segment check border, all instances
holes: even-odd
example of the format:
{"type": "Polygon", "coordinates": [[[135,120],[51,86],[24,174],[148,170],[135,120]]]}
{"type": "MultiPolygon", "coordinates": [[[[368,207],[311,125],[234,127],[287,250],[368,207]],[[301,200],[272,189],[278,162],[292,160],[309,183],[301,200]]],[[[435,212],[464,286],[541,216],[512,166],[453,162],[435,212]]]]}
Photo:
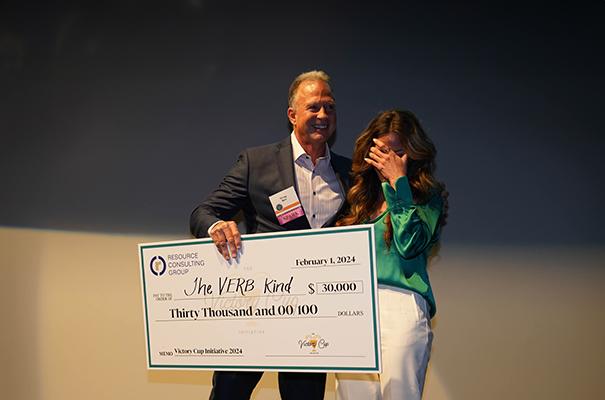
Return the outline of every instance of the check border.
{"type": "MultiPolygon", "coordinates": [[[[213,239],[207,238],[198,239],[182,240],[158,243],[138,244],[141,272],[141,280],[143,292],[147,357],[147,369],[185,369],[216,370],[282,371],[294,370],[299,371],[313,371],[317,372],[328,371],[334,372],[339,371],[373,371],[367,367],[342,367],[308,366],[304,367],[298,366],[254,366],[250,365],[242,366],[208,365],[180,365],[152,364],[151,359],[151,344],[149,326],[147,295],[147,289],[145,277],[145,266],[143,251],[148,249],[211,243],[213,239]]],[[[329,235],[341,232],[366,232],[369,245],[370,274],[371,282],[376,282],[374,260],[374,249],[373,228],[370,224],[351,227],[339,227],[294,231],[273,232],[241,235],[241,241],[250,241],[279,237],[295,237],[313,235],[329,235]]],[[[378,334],[377,330],[379,326],[377,304],[376,285],[371,285],[372,293],[372,316],[374,335],[374,356],[375,372],[379,372],[380,362],[380,349],[378,343],[378,334]]]]}

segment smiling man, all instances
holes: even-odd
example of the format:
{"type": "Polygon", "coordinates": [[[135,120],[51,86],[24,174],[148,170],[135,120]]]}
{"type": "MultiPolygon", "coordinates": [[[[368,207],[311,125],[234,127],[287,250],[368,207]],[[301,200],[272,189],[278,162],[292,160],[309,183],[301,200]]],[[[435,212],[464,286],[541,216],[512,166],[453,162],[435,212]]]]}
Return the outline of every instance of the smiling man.
{"type": "MultiPolygon", "coordinates": [[[[248,233],[254,233],[317,228],[332,226],[344,208],[346,192],[349,186],[350,159],[338,155],[330,151],[327,143],[336,128],[336,106],[328,75],[322,71],[310,71],[299,75],[292,83],[289,90],[287,115],[293,129],[289,137],[277,143],[244,150],[217,189],[206,198],[193,212],[190,219],[191,233],[197,237],[210,236],[225,259],[236,257],[241,247],[241,238],[236,222],[232,220],[236,213],[243,211],[248,233]],[[281,213],[277,198],[287,198],[290,204],[301,204],[297,207],[290,208],[287,213],[281,213]]],[[[245,372],[215,371],[210,399],[249,399],[254,388],[262,376],[262,372],[245,372]]],[[[278,375],[281,399],[323,399],[326,375],[322,373],[305,373],[283,372],[278,375]]]]}

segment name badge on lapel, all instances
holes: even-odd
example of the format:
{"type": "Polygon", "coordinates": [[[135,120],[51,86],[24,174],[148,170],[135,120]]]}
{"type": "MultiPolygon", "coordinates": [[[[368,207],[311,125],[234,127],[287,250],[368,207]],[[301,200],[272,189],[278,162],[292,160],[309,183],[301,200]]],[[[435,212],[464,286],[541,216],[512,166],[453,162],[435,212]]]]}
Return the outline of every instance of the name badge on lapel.
{"type": "Polygon", "coordinates": [[[304,211],[293,186],[290,187],[270,196],[269,198],[276,216],[281,226],[291,221],[305,215],[304,211]]]}

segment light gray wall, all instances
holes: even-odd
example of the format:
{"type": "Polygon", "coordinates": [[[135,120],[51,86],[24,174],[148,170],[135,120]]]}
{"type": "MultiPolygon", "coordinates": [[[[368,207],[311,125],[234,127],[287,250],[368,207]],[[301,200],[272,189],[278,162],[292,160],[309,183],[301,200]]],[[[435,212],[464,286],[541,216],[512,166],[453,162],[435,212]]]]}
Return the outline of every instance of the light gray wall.
{"type": "MultiPolygon", "coordinates": [[[[435,336],[423,400],[556,400],[605,398],[605,381],[601,378],[605,367],[605,322],[602,311],[605,295],[602,288],[605,277],[603,248],[577,247],[469,246],[447,245],[429,269],[438,305],[437,315],[432,322],[435,336]]],[[[211,373],[207,371],[150,371],[146,369],[145,334],[137,243],[174,239],[179,237],[137,236],[7,228],[0,228],[1,279],[0,284],[0,311],[3,317],[3,327],[0,331],[0,351],[4,358],[0,366],[0,398],[15,400],[75,400],[195,398],[207,398],[211,388],[211,373]]],[[[275,373],[267,373],[255,393],[254,400],[266,400],[279,398],[275,373]]],[[[325,400],[334,400],[334,381],[330,374],[325,400]]]]}

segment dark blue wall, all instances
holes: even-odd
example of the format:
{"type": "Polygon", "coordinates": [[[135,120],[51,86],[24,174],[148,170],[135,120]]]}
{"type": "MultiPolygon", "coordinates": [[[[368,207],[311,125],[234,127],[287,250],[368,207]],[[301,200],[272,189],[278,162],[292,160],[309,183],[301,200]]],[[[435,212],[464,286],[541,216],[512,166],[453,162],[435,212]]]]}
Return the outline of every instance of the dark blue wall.
{"type": "Polygon", "coordinates": [[[605,2],[536,6],[451,4],[443,5],[377,1],[362,5],[347,5],[343,2],[253,2],[192,0],[149,2],[3,2],[0,9],[0,225],[93,231],[158,233],[187,237],[189,212],[215,186],[243,147],[277,141],[287,135],[286,105],[287,89],[292,78],[302,71],[319,68],[331,74],[339,108],[337,152],[350,155],[354,138],[378,111],[394,107],[415,110],[439,148],[438,174],[451,191],[451,213],[444,240],[452,242],[492,244],[582,243],[605,244],[600,231],[605,221],[600,207],[604,200],[602,156],[605,145],[602,117],[605,62],[605,2]]]}

